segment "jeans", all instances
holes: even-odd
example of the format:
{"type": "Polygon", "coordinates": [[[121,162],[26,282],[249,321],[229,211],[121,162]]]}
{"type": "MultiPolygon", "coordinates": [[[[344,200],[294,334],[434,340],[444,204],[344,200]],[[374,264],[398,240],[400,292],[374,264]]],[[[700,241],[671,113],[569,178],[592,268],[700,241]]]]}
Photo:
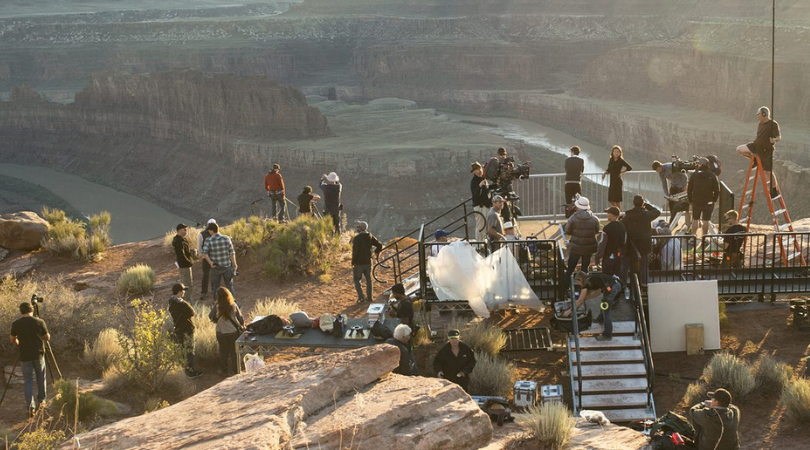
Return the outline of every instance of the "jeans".
{"type": "Polygon", "coordinates": [[[618,296],[622,291],[622,286],[620,282],[616,281],[610,286],[610,290],[603,294],[602,301],[603,303],[607,303],[607,309],[602,309],[601,314],[604,321],[604,326],[603,337],[612,338],[612,331],[613,329],[611,315],[611,311],[614,306],[614,302],[616,302],[618,296]]]}
{"type": "Polygon", "coordinates": [[[225,287],[230,291],[233,296],[235,293],[233,282],[233,267],[213,266],[211,270],[212,294],[216,301],[216,293],[222,282],[224,282],[225,287]]]}
{"type": "Polygon", "coordinates": [[[341,234],[340,226],[341,224],[340,213],[339,211],[335,212],[328,211],[329,216],[331,216],[333,224],[335,230],[335,234],[341,234]]]}
{"type": "Polygon", "coordinates": [[[208,294],[208,288],[210,284],[210,275],[212,267],[206,260],[202,260],[202,276],[201,295],[205,295],[208,294]]]}
{"type": "Polygon", "coordinates": [[[569,255],[567,268],[565,276],[564,284],[566,287],[570,287],[570,279],[581,257],[582,260],[581,267],[582,271],[587,273],[590,263],[591,258],[591,254],[583,255],[573,254],[573,253],[569,255]]]}
{"type": "Polygon", "coordinates": [[[220,365],[220,370],[227,375],[231,375],[239,372],[237,364],[240,362],[237,360],[235,344],[241,333],[221,333],[217,332],[216,335],[219,349],[220,365]]]}
{"type": "Polygon", "coordinates": [[[607,275],[614,275],[619,278],[623,286],[627,284],[627,280],[629,265],[627,255],[618,256],[614,254],[612,255],[605,255],[602,262],[602,272],[607,275]]]}
{"type": "Polygon", "coordinates": [[[630,259],[630,273],[636,273],[638,276],[640,285],[643,287],[646,287],[648,283],[649,252],[640,253],[640,258],[636,258],[635,253],[631,251],[629,261],[630,259]]]}
{"type": "Polygon", "coordinates": [[[268,194],[271,202],[272,208],[272,217],[277,219],[278,223],[286,220],[286,199],[283,191],[270,191],[268,194]]]}
{"type": "Polygon", "coordinates": [[[186,294],[186,298],[192,299],[193,289],[193,282],[192,267],[186,268],[178,268],[180,280],[180,282],[184,284],[187,289],[186,294]]]}
{"type": "Polygon", "coordinates": [[[21,361],[20,363],[23,374],[24,382],[24,394],[27,408],[35,408],[46,399],[46,375],[45,371],[46,367],[45,358],[43,354],[38,360],[30,361],[21,361]],[[37,386],[37,400],[34,404],[33,387],[34,378],[36,378],[37,386]]]}
{"type": "Polygon", "coordinates": [[[361,277],[365,277],[366,281],[367,293],[366,299],[369,301],[373,301],[372,290],[373,292],[373,284],[371,276],[371,265],[355,265],[353,268],[353,278],[354,284],[359,300],[363,300],[363,293],[361,283],[361,277]]]}

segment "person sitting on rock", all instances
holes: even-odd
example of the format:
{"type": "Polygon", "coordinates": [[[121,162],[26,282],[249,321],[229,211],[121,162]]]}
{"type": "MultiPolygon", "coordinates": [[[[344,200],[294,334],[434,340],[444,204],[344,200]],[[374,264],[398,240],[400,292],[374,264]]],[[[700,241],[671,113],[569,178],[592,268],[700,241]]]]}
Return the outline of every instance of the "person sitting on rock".
{"type": "Polygon", "coordinates": [[[470,379],[470,375],[473,371],[476,364],[476,359],[473,350],[466,344],[460,341],[461,336],[459,330],[455,329],[451,329],[448,333],[448,343],[443,346],[439,351],[434,360],[433,367],[438,376],[459,385],[467,392],[469,387],[470,379]]]}
{"type": "Polygon", "coordinates": [[[396,346],[400,352],[400,362],[397,368],[393,370],[393,373],[409,376],[414,376],[419,375],[414,356],[410,346],[410,341],[412,330],[408,325],[400,324],[394,330],[393,337],[386,340],[386,343],[396,346]]]}

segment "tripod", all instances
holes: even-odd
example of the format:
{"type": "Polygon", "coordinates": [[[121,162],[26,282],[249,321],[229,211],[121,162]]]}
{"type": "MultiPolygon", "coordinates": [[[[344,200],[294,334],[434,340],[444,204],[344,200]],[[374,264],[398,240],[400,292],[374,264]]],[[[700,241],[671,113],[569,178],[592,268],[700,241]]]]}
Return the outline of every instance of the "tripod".
{"type": "MultiPolygon", "coordinates": [[[[62,375],[57,362],[53,351],[49,341],[45,340],[44,342],[45,352],[45,363],[50,379],[53,380],[62,379],[62,375]],[[53,377],[54,368],[58,376],[58,379],[53,377]]],[[[5,386],[2,396],[0,399],[0,405],[1,407],[17,367],[20,363],[20,356],[18,354],[5,386]]],[[[33,317],[40,318],[38,303],[42,302],[42,298],[34,294],[31,299],[31,303],[33,307],[33,317]]]]}

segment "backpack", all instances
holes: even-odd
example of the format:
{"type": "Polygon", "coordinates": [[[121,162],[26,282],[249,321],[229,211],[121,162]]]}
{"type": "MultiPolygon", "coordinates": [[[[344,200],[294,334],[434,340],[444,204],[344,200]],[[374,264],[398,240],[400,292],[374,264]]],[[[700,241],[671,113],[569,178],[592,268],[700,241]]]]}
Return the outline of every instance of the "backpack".
{"type": "Polygon", "coordinates": [[[693,427],[685,417],[671,411],[658,418],[656,422],[650,429],[651,445],[654,450],[666,450],[675,449],[698,448],[694,442],[695,436],[695,431],[693,427]],[[678,432],[685,442],[681,445],[675,445],[672,439],[672,434],[678,432]]]}
{"type": "Polygon", "coordinates": [[[371,328],[371,334],[378,340],[384,341],[388,339],[393,338],[393,331],[378,320],[377,320],[371,328]]]}
{"type": "Polygon", "coordinates": [[[275,334],[282,330],[285,323],[278,315],[271,315],[265,317],[258,321],[252,323],[247,326],[247,331],[252,334],[263,335],[275,334]]]}
{"type": "Polygon", "coordinates": [[[483,170],[484,177],[491,182],[497,183],[500,170],[500,162],[498,157],[491,157],[485,164],[483,170]]]}
{"type": "Polygon", "coordinates": [[[722,171],[722,164],[719,158],[715,155],[707,155],[706,157],[709,161],[709,171],[713,172],[717,176],[719,177],[722,171]]]}

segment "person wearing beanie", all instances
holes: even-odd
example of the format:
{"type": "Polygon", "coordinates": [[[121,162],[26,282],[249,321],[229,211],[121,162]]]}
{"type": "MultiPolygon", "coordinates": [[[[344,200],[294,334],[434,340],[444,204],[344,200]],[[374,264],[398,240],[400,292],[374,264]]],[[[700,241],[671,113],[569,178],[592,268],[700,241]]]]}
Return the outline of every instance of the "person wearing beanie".
{"type": "Polygon", "coordinates": [[[490,198],[489,183],[484,174],[482,164],[476,161],[471,164],[471,172],[473,176],[471,180],[470,187],[472,198],[472,205],[474,210],[480,214],[475,214],[475,239],[480,242],[484,242],[487,236],[486,229],[486,220],[487,214],[492,205],[490,198]]]}
{"type": "Polygon", "coordinates": [[[375,248],[374,252],[377,257],[382,250],[383,246],[377,238],[368,231],[368,224],[363,221],[358,221],[356,228],[357,233],[352,240],[352,254],[353,280],[358,298],[357,302],[373,301],[373,283],[371,275],[371,259],[372,247],[375,248]],[[367,294],[364,298],[361,282],[362,276],[366,278],[366,290],[367,294]]]}
{"type": "Polygon", "coordinates": [[[468,391],[469,383],[469,378],[475,367],[476,361],[474,353],[468,345],[462,342],[459,330],[455,329],[448,330],[448,343],[441,348],[434,359],[433,366],[434,371],[439,378],[443,378],[460,386],[466,391],[468,391]]]}
{"type": "Polygon", "coordinates": [[[392,302],[389,306],[394,313],[394,317],[399,319],[401,324],[405,324],[414,327],[414,314],[413,305],[411,299],[406,295],[404,287],[400,282],[391,287],[391,294],[392,302]]]}
{"type": "Polygon", "coordinates": [[[740,440],[738,431],[740,420],[740,411],[732,402],[732,394],[727,390],[722,388],[708,393],[710,400],[699,403],[690,408],[688,415],[696,430],[696,440],[699,450],[736,450],[740,448],[740,440]]]}
{"type": "Polygon", "coordinates": [[[708,234],[713,210],[716,203],[719,198],[720,190],[718,178],[713,172],[709,170],[709,159],[705,158],[700,158],[698,168],[692,175],[688,181],[687,190],[688,199],[691,204],[692,212],[692,234],[696,234],[698,224],[702,222],[702,234],[708,234]]]}

